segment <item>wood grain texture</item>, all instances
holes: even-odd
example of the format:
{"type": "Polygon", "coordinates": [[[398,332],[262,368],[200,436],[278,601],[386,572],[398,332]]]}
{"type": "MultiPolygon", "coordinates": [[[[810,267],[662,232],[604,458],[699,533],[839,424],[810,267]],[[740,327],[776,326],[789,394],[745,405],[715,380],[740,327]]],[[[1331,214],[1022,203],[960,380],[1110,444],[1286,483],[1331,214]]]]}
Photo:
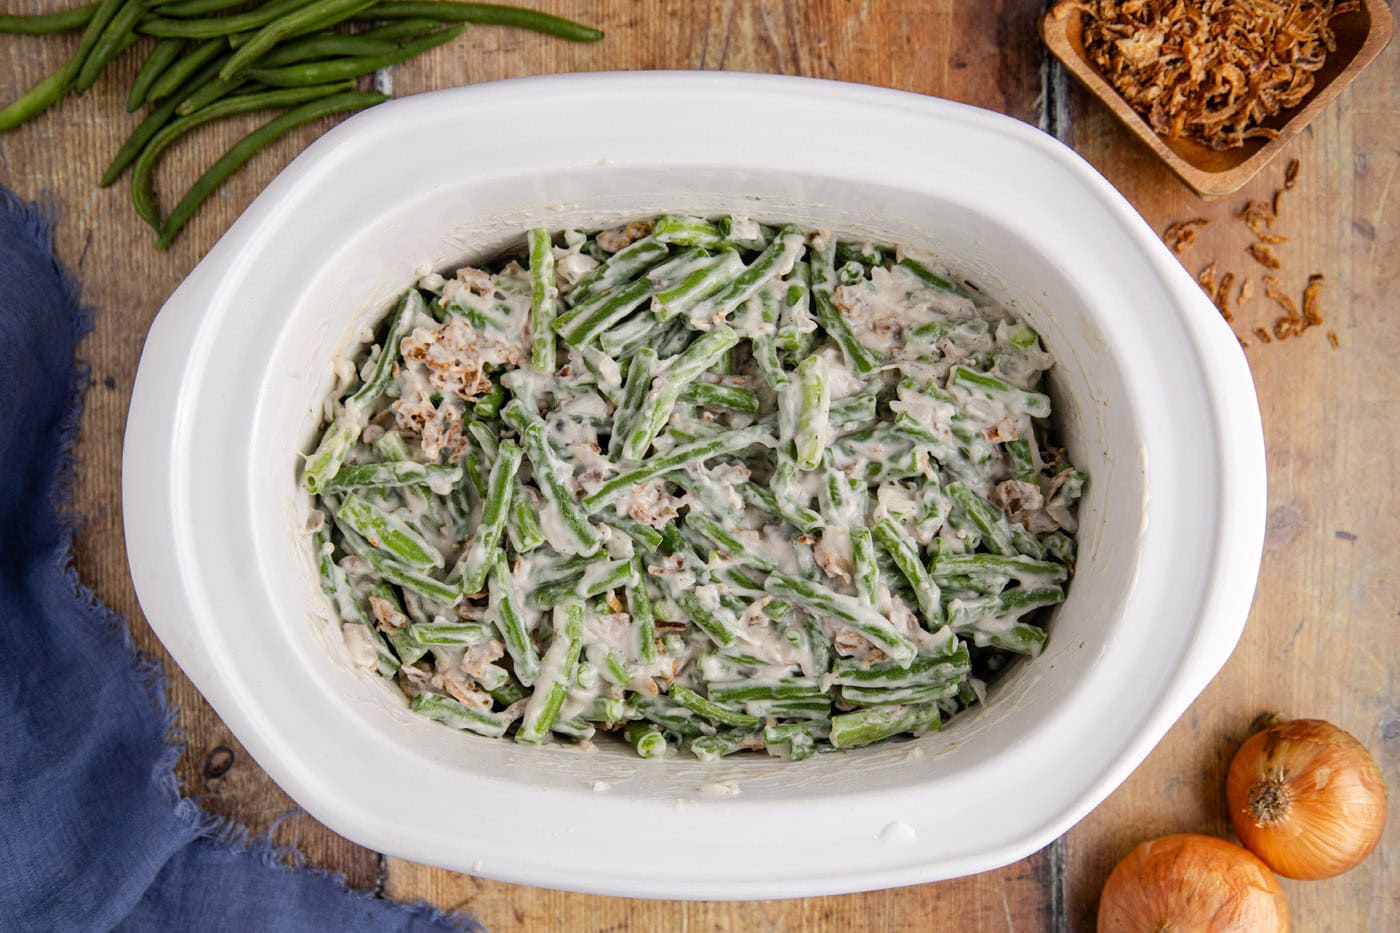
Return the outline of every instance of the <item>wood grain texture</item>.
{"type": "MultiPolygon", "coordinates": [[[[475,911],[492,929],[1092,929],[1096,894],[1113,862],[1150,834],[1195,829],[1226,832],[1220,796],[1225,764],[1255,714],[1266,709],[1331,719],[1354,732],[1381,758],[1391,788],[1400,787],[1400,710],[1396,710],[1400,543],[1386,525],[1397,506],[1391,465],[1400,459],[1395,427],[1400,388],[1400,322],[1394,314],[1400,244],[1391,189],[1400,162],[1395,103],[1400,99],[1400,55],[1392,48],[1290,148],[1304,163],[1299,185],[1283,202],[1283,275],[1296,294],[1310,271],[1329,275],[1323,309],[1342,346],[1333,352],[1320,332],[1263,347],[1241,326],[1261,396],[1270,457],[1270,529],[1256,609],[1233,661],[1145,764],[1104,805],[1049,850],[1002,870],[942,884],[834,898],[735,904],[625,901],[505,885],[393,860],[353,845],[302,814],[282,823],[277,839],[300,844],[310,863],[346,873],[353,886],[475,911]]],[[[1241,325],[1271,322],[1244,228],[1229,214],[1245,198],[1270,194],[1283,167],[1278,161],[1238,197],[1204,207],[1096,103],[1054,81],[1040,101],[1043,55],[1035,31],[1041,0],[844,2],[837,0],[770,2],[559,2],[535,5],[594,23],[609,32],[605,43],[581,47],[505,29],[476,28],[451,45],[391,72],[394,94],[535,73],[646,68],[730,69],[802,74],[896,87],[990,107],[1055,129],[1107,175],[1160,231],[1168,221],[1205,214],[1215,221],[1184,259],[1193,272],[1209,258],[1256,279],[1256,299],[1237,315],[1241,325]]],[[[80,575],[106,603],[130,618],[138,645],[164,659],[188,745],[178,769],[187,793],[202,796],[210,809],[263,831],[294,806],[246,754],[162,649],[139,614],[127,569],[121,529],[119,466],[125,413],[145,331],[164,299],[264,184],[325,126],[305,127],[262,152],[210,201],[167,254],[158,253],[127,200],[124,182],[105,192],[94,185],[107,159],[138,120],[124,114],[124,91],[139,62],[128,54],[91,91],[0,140],[0,182],[25,196],[53,198],[60,255],[82,282],[96,323],[82,350],[92,369],[78,452],[76,507],[85,520],[73,554],[80,575]],[[221,745],[233,751],[233,764],[223,776],[206,777],[210,753],[221,745]]],[[[1383,850],[1343,880],[1287,886],[1299,929],[1382,929],[1381,917],[1400,914],[1395,821],[1383,850]]],[[[2,36],[0,96],[8,100],[62,61],[75,40],[2,36]]],[[[161,169],[160,191],[167,206],[234,137],[225,123],[205,129],[172,151],[161,169]]],[[[22,0],[6,12],[57,10],[66,0],[22,0]]]]}

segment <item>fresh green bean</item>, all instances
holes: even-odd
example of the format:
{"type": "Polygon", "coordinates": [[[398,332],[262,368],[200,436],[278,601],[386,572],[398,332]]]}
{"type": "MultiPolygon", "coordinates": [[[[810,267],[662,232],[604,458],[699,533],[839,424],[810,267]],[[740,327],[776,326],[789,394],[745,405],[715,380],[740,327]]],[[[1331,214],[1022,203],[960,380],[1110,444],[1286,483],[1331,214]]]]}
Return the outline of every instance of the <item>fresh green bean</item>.
{"type": "Polygon", "coordinates": [[[212,38],[196,44],[174,61],[154,81],[148,94],[148,100],[158,100],[174,95],[183,88],[193,89],[192,77],[198,74],[203,75],[206,66],[217,62],[217,67],[213,68],[211,76],[216,74],[229,52],[226,41],[221,38],[212,38]]]}
{"type": "MultiPolygon", "coordinates": [[[[219,63],[217,59],[207,63],[187,80],[179,89],[182,93],[168,98],[155,106],[125,141],[100,179],[99,184],[103,187],[110,186],[141,153],[147,144],[174,116],[184,92],[189,92],[211,79],[217,72],[219,63]]],[[[173,63],[166,73],[190,57],[186,56],[173,63]]],[[[154,87],[147,98],[154,99],[154,87]]]]}
{"type": "Polygon", "coordinates": [[[226,17],[188,18],[156,18],[144,20],[139,27],[141,32],[152,36],[203,39],[223,37],[258,29],[291,12],[323,0],[272,0],[246,12],[226,17]]]}
{"type": "Polygon", "coordinates": [[[366,92],[347,92],[311,101],[277,117],[255,130],[236,143],[200,177],[167,217],[161,229],[157,247],[162,250],[167,248],[195,211],[227,178],[266,144],[302,125],[331,115],[371,107],[388,99],[385,95],[366,92]]]}
{"type": "Polygon", "coordinates": [[[313,3],[293,9],[264,25],[250,38],[240,45],[220,70],[219,78],[228,81],[270,52],[279,42],[309,26],[330,26],[373,5],[376,0],[318,0],[313,3]]]}
{"type": "Polygon", "coordinates": [[[536,11],[501,5],[482,3],[436,2],[385,2],[372,7],[363,18],[380,20],[410,18],[428,18],[446,22],[458,22],[515,27],[578,42],[591,42],[601,40],[605,35],[600,31],[576,22],[536,11]]]}
{"type": "Polygon", "coordinates": [[[29,15],[0,14],[0,33],[32,35],[46,35],[78,30],[83,28],[90,22],[101,5],[100,1],[53,13],[29,15]]]}
{"type": "Polygon", "coordinates": [[[341,83],[310,88],[280,89],[230,98],[210,104],[190,116],[169,123],[151,138],[133,164],[131,183],[131,198],[138,215],[155,229],[160,230],[161,222],[155,201],[152,180],[161,157],[170,146],[200,126],[235,115],[295,105],[353,89],[352,82],[341,83]]]}
{"type": "Polygon", "coordinates": [[[408,60],[446,43],[460,35],[468,27],[458,26],[441,30],[404,44],[395,51],[386,53],[295,64],[278,67],[253,67],[244,72],[246,78],[271,86],[291,87],[318,84],[358,77],[408,60]]]}
{"type": "Polygon", "coordinates": [[[166,38],[158,41],[148,54],[130,87],[127,100],[127,112],[136,112],[148,99],[153,86],[163,73],[185,49],[185,40],[176,38],[166,38]]]}
{"type": "Polygon", "coordinates": [[[125,41],[132,35],[137,22],[145,13],[145,0],[125,0],[108,23],[82,64],[74,80],[72,89],[79,94],[86,92],[96,81],[108,63],[130,44],[125,41]]]}

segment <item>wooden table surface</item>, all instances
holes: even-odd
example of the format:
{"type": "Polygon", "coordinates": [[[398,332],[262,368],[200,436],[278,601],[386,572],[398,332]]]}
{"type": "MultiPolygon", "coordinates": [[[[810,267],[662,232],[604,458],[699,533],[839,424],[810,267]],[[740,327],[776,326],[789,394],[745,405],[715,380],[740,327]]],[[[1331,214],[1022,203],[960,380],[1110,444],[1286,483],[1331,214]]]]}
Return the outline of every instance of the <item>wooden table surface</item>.
{"type": "MultiPolygon", "coordinates": [[[[904,0],[748,2],[558,2],[539,5],[606,28],[606,41],[583,47],[499,28],[476,28],[455,43],[392,71],[397,96],[469,82],[540,73],[619,69],[725,69],[809,75],[892,87],[960,100],[1009,114],[1055,133],[1103,172],[1160,232],[1172,220],[1203,217],[1212,221],[1182,259],[1193,274],[1209,261],[1254,283],[1254,296],[1234,311],[1260,396],[1269,460],[1268,530],[1258,592],[1242,641],[1223,671],[1128,781],[1067,835],[1019,864],[956,881],[859,895],[756,903],[643,902],[530,889],[407,863],[358,847],[302,814],[283,821],[275,838],[300,845],[310,864],[343,872],[354,887],[474,912],[490,929],[1092,929],[1098,891],[1113,864],[1140,841],[1157,834],[1194,830],[1229,835],[1222,801],[1223,769],[1252,720],[1263,711],[1329,719],[1357,735],[1381,761],[1392,793],[1400,788],[1400,637],[1400,545],[1396,467],[1400,462],[1400,223],[1400,189],[1400,48],[1392,47],[1247,189],[1213,204],[1199,201],[1099,106],[1048,66],[1034,28],[1043,0],[904,0]],[[1249,199],[1270,197],[1291,157],[1302,165],[1297,185],[1282,201],[1278,275],[1296,301],[1310,273],[1325,274],[1324,327],[1265,345],[1252,331],[1279,316],[1263,293],[1262,268],[1245,252],[1252,236],[1233,213],[1249,199]]],[[[82,350],[93,372],[77,452],[76,505],[84,519],[73,556],[79,573],[101,599],[130,619],[137,645],[164,660],[188,747],[177,769],[186,789],[212,810],[263,831],[294,806],[245,752],[165,653],[142,617],[129,579],[122,537],[119,464],[128,398],[146,330],[165,298],[262,186],[325,125],[303,128],[262,153],[221,190],[168,253],[158,253],[120,186],[103,191],[94,182],[135,121],[121,106],[137,62],[128,55],[91,91],[0,140],[0,182],[27,198],[54,197],[59,255],[81,282],[96,323],[82,350]],[[233,766],[219,776],[210,764],[218,748],[232,749],[233,766]]],[[[1394,818],[1380,850],[1344,878],[1314,883],[1283,882],[1299,930],[1382,930],[1400,918],[1400,831],[1394,818]]],[[[10,99],[58,64],[73,49],[71,38],[0,37],[0,98],[10,99]]],[[[159,187],[168,204],[232,138],[223,124],[205,129],[170,154],[159,187]]],[[[52,11],[71,0],[16,0],[6,11],[52,11]]]]}

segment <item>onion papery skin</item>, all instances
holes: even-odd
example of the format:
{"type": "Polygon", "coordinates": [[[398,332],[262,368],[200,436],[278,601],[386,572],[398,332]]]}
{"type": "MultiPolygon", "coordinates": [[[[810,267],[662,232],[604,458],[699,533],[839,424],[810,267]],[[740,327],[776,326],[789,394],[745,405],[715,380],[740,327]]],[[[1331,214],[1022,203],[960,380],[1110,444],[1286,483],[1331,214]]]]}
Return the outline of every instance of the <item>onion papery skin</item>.
{"type": "Polygon", "coordinates": [[[1349,733],[1322,720],[1295,720],[1271,726],[1248,739],[1233,758],[1227,777],[1226,792],[1231,820],[1241,841],[1276,873],[1292,879],[1315,880],[1334,877],[1356,866],[1374,850],[1383,833],[1387,811],[1387,796],[1380,768],[1364,746],[1349,733]]]}
{"type": "Polygon", "coordinates": [[[1278,883],[1265,864],[1247,850],[1219,838],[1195,834],[1177,834],[1154,839],[1140,845],[1113,869],[1101,895],[1097,923],[1098,933],[1285,933],[1290,929],[1287,901],[1278,883]]]}

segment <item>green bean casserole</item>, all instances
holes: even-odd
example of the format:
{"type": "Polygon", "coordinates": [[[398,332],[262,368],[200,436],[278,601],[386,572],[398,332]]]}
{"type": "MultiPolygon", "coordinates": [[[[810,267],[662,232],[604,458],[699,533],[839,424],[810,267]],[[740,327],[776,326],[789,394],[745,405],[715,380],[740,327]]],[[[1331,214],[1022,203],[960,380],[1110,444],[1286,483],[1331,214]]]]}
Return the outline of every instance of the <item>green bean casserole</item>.
{"type": "Polygon", "coordinates": [[[1042,651],[1046,608],[1062,602],[1075,562],[1076,505],[1086,481],[1056,445],[1043,378],[1054,362],[1032,328],[925,256],[736,217],[663,216],[597,232],[530,230],[520,251],[493,264],[425,275],[340,369],[323,434],[302,468],[319,575],[354,662],[393,681],[413,710],[454,728],[525,743],[590,743],[598,731],[616,733],[647,759],[686,749],[705,761],[750,748],[793,759],[927,731],[986,696],[986,684],[1013,659],[1042,651]]]}

